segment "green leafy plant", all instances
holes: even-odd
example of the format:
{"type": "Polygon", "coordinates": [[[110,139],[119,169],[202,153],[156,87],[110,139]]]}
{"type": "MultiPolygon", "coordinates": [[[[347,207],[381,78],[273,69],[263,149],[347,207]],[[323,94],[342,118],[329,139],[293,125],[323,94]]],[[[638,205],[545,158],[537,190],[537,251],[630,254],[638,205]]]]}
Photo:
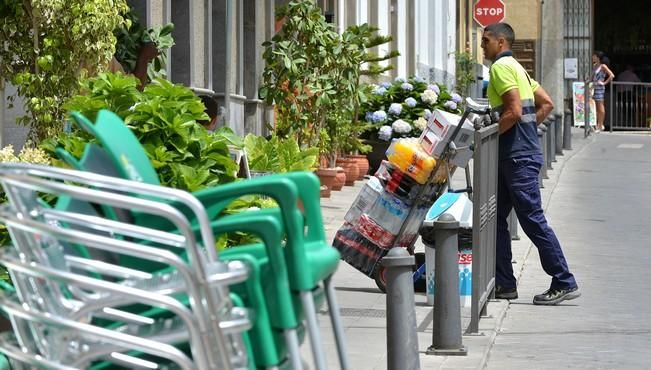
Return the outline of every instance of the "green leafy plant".
{"type": "Polygon", "coordinates": [[[469,88],[471,84],[475,82],[475,61],[470,53],[466,52],[458,52],[455,54],[456,58],[456,91],[465,96],[469,96],[469,88]]]}
{"type": "Polygon", "coordinates": [[[274,135],[268,140],[263,137],[257,136],[249,133],[244,140],[244,147],[248,156],[250,169],[254,171],[280,173],[299,171],[313,171],[316,165],[318,156],[318,148],[310,148],[302,151],[294,139],[282,139],[274,135]]]}
{"type": "Polygon", "coordinates": [[[338,34],[332,25],[325,21],[320,9],[311,0],[299,0],[290,2],[278,11],[277,18],[283,20],[283,27],[271,40],[262,44],[265,48],[263,55],[266,64],[263,74],[263,82],[259,95],[268,104],[274,104],[276,112],[275,134],[282,138],[295,138],[302,149],[323,145],[319,135],[326,127],[327,116],[335,109],[339,108],[335,106],[338,90],[335,86],[338,82],[333,71],[344,51],[338,34]]]}
{"type": "MultiPolygon", "coordinates": [[[[120,74],[103,73],[98,76],[83,82],[84,95],[77,95],[65,104],[65,108],[70,111],[79,111],[91,120],[95,120],[97,112],[101,109],[108,109],[114,112],[127,123],[141,143],[156,170],[163,185],[193,192],[204,188],[234,181],[237,168],[229,153],[228,147],[229,139],[219,133],[211,134],[196,121],[207,119],[203,104],[189,89],[181,85],[175,85],[163,79],[158,79],[147,85],[143,92],[137,90],[138,81],[133,77],[120,74]]],[[[43,148],[51,153],[59,144],[75,156],[80,156],[86,143],[90,140],[85,133],[76,130],[69,134],[62,134],[44,143],[43,148]]]]}
{"type": "Polygon", "coordinates": [[[377,80],[380,75],[394,68],[392,64],[381,65],[381,62],[387,61],[400,55],[398,51],[392,50],[380,56],[371,50],[392,41],[392,37],[378,34],[379,28],[366,24],[349,26],[342,36],[342,41],[356,46],[356,53],[352,54],[352,62],[358,64],[356,80],[352,81],[350,97],[340,95],[343,104],[348,104],[346,112],[338,118],[339,122],[337,126],[340,133],[337,138],[341,152],[350,154],[365,153],[371,151],[371,146],[364,143],[361,136],[373,126],[358,118],[361,105],[368,101],[367,90],[361,82],[362,77],[372,80],[377,80]],[[347,117],[349,112],[351,117],[347,117]]]}
{"type": "Polygon", "coordinates": [[[132,10],[126,15],[130,22],[130,26],[125,25],[115,31],[117,42],[115,56],[127,73],[132,73],[135,69],[139,51],[141,45],[148,43],[154,43],[160,52],[156,58],[148,64],[147,75],[150,81],[159,78],[166,78],[167,55],[164,51],[170,48],[175,44],[172,35],[175,26],[171,23],[164,26],[157,26],[152,28],[146,29],[142,26],[134,11],[132,10]]]}
{"type": "MultiPolygon", "coordinates": [[[[0,1],[0,74],[0,78],[7,80],[17,87],[17,96],[23,97],[26,115],[18,118],[17,123],[30,126],[30,137],[36,142],[62,131],[65,111],[60,105],[78,91],[78,81],[85,74],[104,69],[112,57],[115,50],[116,39],[112,32],[117,28],[130,25],[123,15],[129,10],[125,0],[48,0],[8,1],[0,1]]],[[[15,95],[8,98],[12,103],[17,99],[15,95]]]]}

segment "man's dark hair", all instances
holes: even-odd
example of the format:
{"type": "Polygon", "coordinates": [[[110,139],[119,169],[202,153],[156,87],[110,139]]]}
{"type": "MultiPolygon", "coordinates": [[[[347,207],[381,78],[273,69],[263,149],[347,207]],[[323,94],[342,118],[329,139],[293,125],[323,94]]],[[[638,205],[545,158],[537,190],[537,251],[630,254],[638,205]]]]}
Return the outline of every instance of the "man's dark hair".
{"type": "Polygon", "coordinates": [[[218,106],[217,102],[212,96],[206,95],[201,95],[200,98],[205,107],[205,111],[208,115],[210,117],[210,121],[205,122],[205,125],[206,124],[213,120],[218,114],[218,106]]]}
{"type": "Polygon", "coordinates": [[[503,37],[507,42],[509,46],[512,46],[515,40],[515,33],[512,27],[507,23],[502,22],[500,23],[496,23],[489,25],[485,27],[484,32],[489,32],[497,37],[503,37]]]}

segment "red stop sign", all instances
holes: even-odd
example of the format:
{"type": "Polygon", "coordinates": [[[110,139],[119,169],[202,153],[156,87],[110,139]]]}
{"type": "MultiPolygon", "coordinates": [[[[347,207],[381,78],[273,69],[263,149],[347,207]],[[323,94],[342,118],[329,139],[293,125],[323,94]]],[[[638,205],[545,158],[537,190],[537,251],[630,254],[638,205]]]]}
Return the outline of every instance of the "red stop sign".
{"type": "Polygon", "coordinates": [[[478,0],[473,9],[473,17],[476,22],[483,27],[485,27],[491,24],[500,22],[504,20],[505,14],[505,8],[504,3],[500,0],[478,0]]]}

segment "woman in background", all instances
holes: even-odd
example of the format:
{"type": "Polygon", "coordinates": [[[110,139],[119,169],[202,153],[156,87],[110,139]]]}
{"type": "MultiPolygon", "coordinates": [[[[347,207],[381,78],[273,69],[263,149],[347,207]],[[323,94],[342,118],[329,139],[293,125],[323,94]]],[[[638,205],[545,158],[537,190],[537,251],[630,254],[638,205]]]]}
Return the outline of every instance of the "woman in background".
{"type": "Polygon", "coordinates": [[[592,56],[593,67],[592,82],[594,90],[592,99],[595,101],[597,114],[597,126],[596,131],[598,132],[604,130],[605,110],[604,100],[605,86],[612,81],[614,77],[613,73],[604,62],[605,57],[602,51],[595,51],[592,56]]]}

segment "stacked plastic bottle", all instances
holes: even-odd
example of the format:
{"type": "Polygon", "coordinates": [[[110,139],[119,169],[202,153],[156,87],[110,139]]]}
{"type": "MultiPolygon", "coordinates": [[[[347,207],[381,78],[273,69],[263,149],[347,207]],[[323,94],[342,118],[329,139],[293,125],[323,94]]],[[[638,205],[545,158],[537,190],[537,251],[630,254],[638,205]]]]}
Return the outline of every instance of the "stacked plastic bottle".
{"type": "Polygon", "coordinates": [[[436,159],[423,151],[417,139],[394,140],[386,153],[388,160],[383,162],[373,177],[364,185],[358,196],[345,216],[345,223],[337,233],[333,244],[340,250],[343,259],[367,275],[373,276],[378,260],[382,258],[391,247],[411,247],[418,234],[418,229],[431,204],[416,204],[414,202],[436,167],[436,159]]]}

